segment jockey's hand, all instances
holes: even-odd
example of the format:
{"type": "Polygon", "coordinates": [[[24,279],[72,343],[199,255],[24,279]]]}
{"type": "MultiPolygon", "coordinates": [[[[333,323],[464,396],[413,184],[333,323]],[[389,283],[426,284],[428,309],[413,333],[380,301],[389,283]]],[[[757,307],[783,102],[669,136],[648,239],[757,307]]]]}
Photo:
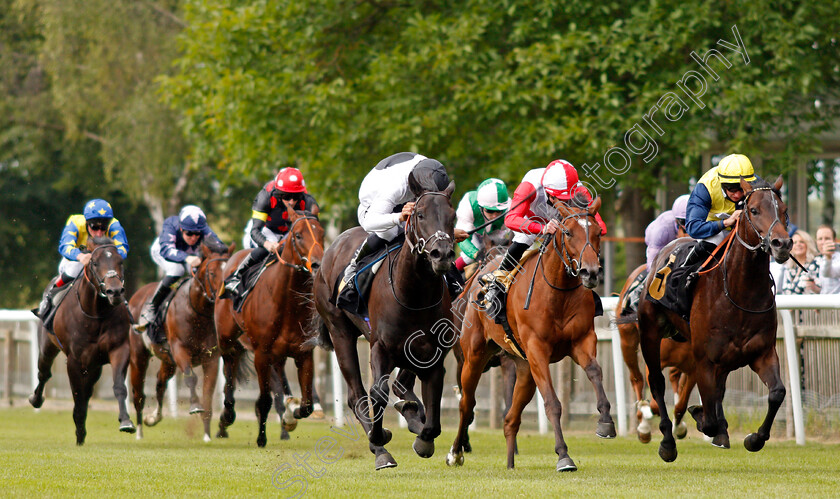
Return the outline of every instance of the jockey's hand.
{"type": "Polygon", "coordinates": [[[415,202],[408,202],[403,206],[400,217],[400,222],[405,222],[411,215],[415,206],[415,202]]]}
{"type": "Polygon", "coordinates": [[[198,267],[201,262],[201,260],[199,257],[192,255],[188,256],[187,256],[185,261],[189,267],[193,268],[198,267]]]}
{"type": "Polygon", "coordinates": [[[741,214],[742,210],[736,210],[728,218],[723,221],[724,227],[731,227],[735,225],[741,214]]]}
{"type": "Polygon", "coordinates": [[[85,266],[89,263],[90,259],[91,259],[92,253],[83,253],[78,256],[78,262],[85,266]]]}
{"type": "Polygon", "coordinates": [[[550,220],[548,224],[544,225],[541,234],[554,234],[559,227],[559,223],[557,220],[553,219],[551,220],[550,220]]]}
{"type": "Polygon", "coordinates": [[[456,243],[462,242],[462,241],[466,240],[469,236],[469,235],[466,230],[455,228],[454,231],[454,238],[456,243]]]}
{"type": "Polygon", "coordinates": [[[263,245],[264,248],[271,253],[275,252],[279,247],[279,242],[271,241],[266,241],[263,245]]]}

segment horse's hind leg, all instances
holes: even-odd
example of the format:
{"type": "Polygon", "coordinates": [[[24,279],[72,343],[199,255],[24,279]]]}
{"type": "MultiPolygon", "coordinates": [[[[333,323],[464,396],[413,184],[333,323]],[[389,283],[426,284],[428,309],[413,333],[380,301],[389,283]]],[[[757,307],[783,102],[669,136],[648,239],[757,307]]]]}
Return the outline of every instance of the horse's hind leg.
{"type": "Polygon", "coordinates": [[[597,343],[597,339],[593,329],[583,340],[573,345],[571,354],[575,362],[583,368],[595,391],[597,400],[597,409],[600,415],[597,426],[596,435],[602,438],[615,438],[616,434],[614,422],[610,414],[611,405],[607,398],[603,385],[602,369],[595,358],[597,343]]]}
{"type": "Polygon", "coordinates": [[[678,401],[675,405],[674,414],[674,431],[676,436],[680,439],[685,438],[687,432],[687,428],[683,418],[685,414],[690,395],[696,384],[693,374],[683,374],[682,384],[679,389],[678,401]]]}
{"type": "Polygon", "coordinates": [[[383,428],[382,418],[387,407],[390,388],[388,384],[390,374],[393,369],[394,365],[389,352],[388,352],[382,342],[376,342],[371,346],[370,355],[370,362],[374,385],[371,387],[369,399],[373,410],[374,417],[372,422],[371,429],[368,434],[369,441],[374,445],[386,445],[388,438],[383,428]]]}
{"type": "Polygon", "coordinates": [[[273,366],[275,360],[271,353],[259,349],[254,352],[254,363],[259,385],[259,395],[256,401],[255,406],[259,428],[257,440],[258,447],[265,447],[267,442],[266,433],[266,422],[267,416],[272,404],[270,379],[273,366]]]}
{"type": "Polygon", "coordinates": [[[244,349],[236,340],[226,353],[222,353],[225,382],[224,389],[224,408],[220,416],[219,423],[219,429],[217,433],[217,438],[228,438],[227,428],[234,423],[236,418],[235,407],[235,398],[234,398],[236,378],[240,368],[239,366],[242,361],[242,356],[244,349]]]}
{"type": "MultiPolygon", "coordinates": [[[[517,369],[515,361],[512,357],[504,353],[499,353],[500,357],[500,368],[502,373],[503,387],[504,392],[503,395],[505,406],[503,416],[506,417],[513,403],[513,397],[517,376],[517,369]]],[[[514,454],[518,454],[518,446],[514,438],[514,454]]]]}
{"type": "Polygon", "coordinates": [[[640,343],[638,330],[636,324],[620,324],[618,328],[621,340],[621,349],[624,362],[628,369],[630,374],[630,381],[636,396],[637,418],[637,437],[643,443],[649,443],[651,439],[650,428],[649,422],[652,417],[652,412],[650,408],[650,404],[644,399],[644,377],[639,366],[638,357],[639,343],[640,343]]]}
{"type": "Polygon", "coordinates": [[[211,358],[207,359],[202,363],[203,379],[202,387],[203,395],[202,399],[203,407],[203,411],[201,415],[204,428],[204,434],[203,438],[204,442],[211,442],[210,429],[212,414],[213,400],[218,379],[219,365],[219,356],[217,352],[211,358]]]}
{"type": "Polygon", "coordinates": [[[767,350],[766,354],[749,365],[769,389],[768,406],[768,411],[764,420],[758,431],[747,436],[744,441],[745,448],[753,453],[762,449],[765,442],[770,438],[770,431],[777,412],[783,402],[786,395],[786,390],[780,376],[779,360],[775,348],[771,347],[767,350]]]}
{"type": "Polygon", "coordinates": [[[184,381],[190,392],[190,407],[188,413],[192,415],[203,412],[203,407],[200,402],[196,389],[198,380],[195,371],[192,367],[192,355],[181,341],[173,341],[171,344],[172,356],[174,361],[177,366],[184,373],[184,381]]]}
{"type": "Polygon", "coordinates": [[[130,353],[130,347],[127,340],[123,345],[109,352],[109,359],[112,369],[113,391],[118,404],[119,418],[119,431],[129,433],[135,433],[136,428],[128,413],[126,399],[127,401],[126,373],[128,369],[130,353]]]}
{"type": "Polygon", "coordinates": [[[462,348],[466,345],[464,362],[461,374],[461,398],[459,404],[459,424],[457,433],[451,449],[445,458],[448,466],[461,466],[464,461],[465,442],[468,442],[467,431],[474,418],[474,408],[476,403],[475,392],[485,366],[495,351],[488,347],[483,335],[480,331],[472,330],[464,330],[461,338],[462,348]]]}
{"type": "Polygon", "coordinates": [[[39,348],[38,371],[38,383],[33,393],[29,398],[29,403],[36,409],[41,407],[44,401],[43,393],[46,383],[51,377],[51,369],[54,361],[60,350],[57,346],[53,344],[44,328],[39,326],[39,348]]]}
{"type": "Polygon", "coordinates": [[[422,431],[426,421],[426,416],[423,404],[414,392],[414,388],[416,377],[414,373],[406,369],[400,369],[392,386],[394,394],[399,400],[393,405],[406,420],[409,431],[417,435],[422,431]]]}
{"type": "Polygon", "coordinates": [[[513,391],[511,403],[505,415],[504,430],[507,446],[507,469],[513,469],[515,465],[515,455],[517,452],[517,443],[516,439],[521,423],[521,416],[525,406],[528,404],[533,397],[536,390],[536,385],[530,372],[530,368],[526,361],[514,361],[511,359],[515,363],[515,377],[516,381],[513,391]]]}
{"type": "Polygon", "coordinates": [[[144,422],[147,426],[153,426],[160,422],[162,418],[162,409],[168,381],[175,373],[177,367],[167,356],[160,359],[162,363],[157,375],[156,388],[156,396],[157,406],[153,413],[145,417],[144,422]]]}
{"type": "Polygon", "coordinates": [[[131,372],[130,378],[132,387],[134,407],[136,412],[137,439],[143,439],[143,412],[145,401],[144,384],[150,356],[150,352],[146,349],[141,340],[138,348],[136,347],[132,350],[130,358],[131,372]]]}
{"type": "MultiPolygon", "coordinates": [[[[282,423],[282,417],[285,412],[285,396],[291,396],[291,390],[286,391],[288,384],[284,370],[285,361],[275,364],[271,374],[271,389],[274,400],[274,404],[278,419],[282,423]]],[[[281,423],[281,431],[280,440],[289,440],[290,436],[288,431],[281,423]]]]}
{"type": "Polygon", "coordinates": [[[665,462],[673,462],[677,457],[677,449],[673,434],[672,423],[668,415],[667,406],[665,402],[665,381],[662,371],[658,368],[661,362],[660,351],[660,339],[656,322],[655,312],[648,309],[648,303],[643,301],[639,308],[639,328],[643,358],[648,366],[657,366],[653,369],[648,369],[648,381],[652,399],[656,401],[659,408],[660,418],[660,430],[663,436],[659,449],[659,455],[665,462]]]}

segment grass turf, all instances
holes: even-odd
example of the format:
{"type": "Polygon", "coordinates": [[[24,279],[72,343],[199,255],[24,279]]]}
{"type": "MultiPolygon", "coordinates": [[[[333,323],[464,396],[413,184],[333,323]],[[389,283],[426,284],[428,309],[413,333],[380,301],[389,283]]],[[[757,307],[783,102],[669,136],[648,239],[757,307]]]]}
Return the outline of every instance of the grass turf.
{"type": "Polygon", "coordinates": [[[802,448],[791,441],[771,440],[760,453],[748,453],[734,436],[731,450],[713,449],[692,429],[687,440],[678,441],[679,457],[675,463],[662,463],[657,454],[658,434],[650,445],[641,445],[633,436],[601,441],[592,433],[567,435],[566,442],[579,470],[574,473],[555,473],[554,437],[528,433],[520,434],[516,470],[507,470],[504,438],[500,430],[472,432],[473,454],[467,454],[464,467],[448,468],[443,461],[454,437],[454,428],[444,428],[432,459],[421,459],[410,449],[414,436],[392,424],[394,439],[387,447],[399,464],[397,468],[374,472],[373,459],[359,425],[355,440],[331,431],[327,422],[302,421],[289,441],[279,441],[279,426],[273,413],[269,420],[268,446],[262,450],[255,445],[256,421],[241,420],[230,428],[230,439],[202,443],[201,424],[197,416],[163,420],[157,427],[145,429],[145,439],[137,442],[134,436],[117,432],[116,413],[97,411],[89,412],[87,443],[76,447],[71,412],[46,409],[36,413],[28,407],[0,410],[0,496],[164,496],[220,496],[249,497],[259,495],[290,497],[299,492],[312,497],[452,497],[485,497],[492,495],[539,497],[566,495],[635,497],[658,492],[669,496],[836,497],[840,486],[840,445],[810,443],[802,448]],[[307,471],[297,462],[306,456],[307,471]],[[320,451],[327,463],[317,459],[320,451]]]}

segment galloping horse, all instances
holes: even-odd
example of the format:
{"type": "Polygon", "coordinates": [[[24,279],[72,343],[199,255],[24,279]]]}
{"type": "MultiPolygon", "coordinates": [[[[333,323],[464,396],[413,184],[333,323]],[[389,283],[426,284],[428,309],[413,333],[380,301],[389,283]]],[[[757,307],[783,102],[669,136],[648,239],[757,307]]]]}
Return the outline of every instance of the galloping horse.
{"type": "MultiPolygon", "coordinates": [[[[787,208],[779,193],[783,183],[781,175],[772,186],[762,179],[751,185],[743,179],[740,183],[745,193],[745,206],[734,229],[717,249],[725,249],[718,263],[700,272],[692,299],[689,324],[677,314],[643,298],[639,303],[638,317],[643,357],[649,366],[660,365],[661,328],[670,322],[690,343],[695,365],[695,377],[703,405],[688,408],[696,421],[698,430],[714,439],[713,444],[722,447],[729,447],[728,426],[722,408],[726,379],[731,371],[749,365],[769,389],[767,414],[759,430],[745,437],[744,444],[748,451],[759,451],[769,438],[771,426],[786,392],[780,376],[779,361],[775,348],[777,322],[775,301],[769,268],[770,254],[780,264],[788,259],[792,243],[785,225],[787,208]]],[[[658,453],[665,462],[673,462],[678,455],[664,399],[664,378],[660,369],[649,369],[649,384],[652,396],[660,408],[662,440],[658,453]]],[[[691,240],[679,239],[664,247],[657,258],[658,267],[678,246],[692,244],[691,240]]],[[[645,290],[649,289],[655,275],[651,273],[645,283],[645,290]]]]}
{"type": "Polygon", "coordinates": [[[412,447],[420,457],[428,458],[434,454],[434,440],[440,433],[440,408],[444,377],[443,361],[457,334],[452,327],[451,297],[443,279],[454,259],[454,211],[450,199],[455,186],[452,182],[443,192],[425,191],[409,176],[409,187],[418,200],[406,226],[405,244],[399,251],[390,253],[373,279],[368,305],[370,329],[363,319],[342,310],[331,303],[334,288],[355,251],[367,235],[360,226],[341,233],[325,254],[323,267],[316,277],[313,289],[316,307],[321,317],[313,317],[317,342],[328,348],[334,347],[342,373],[348,385],[348,405],[367,433],[371,452],[375,455],[375,469],[394,467],[398,464],[384,446],[391,440],[391,432],[382,426],[382,418],[388,399],[390,373],[396,366],[401,369],[393,388],[396,395],[407,398],[394,405],[407,418],[409,430],[418,435],[412,447]],[[364,334],[370,344],[370,362],[374,383],[369,398],[363,385],[356,345],[358,337],[364,334]],[[415,374],[422,382],[422,406],[412,391],[415,374]],[[373,420],[368,416],[372,406],[373,420]]]}
{"type": "MultiPolygon", "coordinates": [[[[682,439],[687,435],[687,427],[682,419],[686,411],[690,394],[696,384],[694,377],[694,360],[689,344],[668,339],[662,339],[660,348],[661,356],[661,368],[670,367],[669,377],[675,397],[674,424],[675,437],[682,439]]],[[[660,414],[655,400],[648,402],[644,397],[645,378],[640,369],[638,357],[640,338],[636,321],[623,321],[619,318],[617,326],[621,339],[621,348],[624,361],[630,372],[630,380],[636,396],[637,418],[637,437],[643,443],[651,442],[650,420],[654,414],[660,414]]],[[[626,295],[629,287],[646,268],[645,263],[636,268],[628,277],[620,293],[615,316],[620,317],[626,295]]]]}
{"type": "MultiPolygon", "coordinates": [[[[241,372],[241,356],[245,349],[238,337],[245,333],[254,350],[254,363],[260,391],[255,405],[259,423],[258,446],[266,446],[266,419],[272,403],[272,372],[284,363],[287,357],[292,357],[297,367],[302,396],[300,408],[288,408],[283,417],[284,426],[289,430],[293,429],[297,419],[308,417],[313,411],[312,393],[314,370],[312,347],[305,344],[307,338],[303,330],[313,312],[311,298],[312,274],[319,268],[324,249],[324,231],[317,218],[307,212],[288,210],[290,227],[277,262],[267,267],[246,299],[240,312],[235,311],[231,300],[217,300],[215,307],[216,329],[224,362],[225,386],[224,410],[220,417],[218,437],[227,437],[227,427],[235,422],[234,395],[236,374],[241,372]]],[[[232,257],[225,271],[226,276],[233,272],[250,250],[241,250],[232,257]]]]}
{"type": "Polygon", "coordinates": [[[127,392],[125,378],[129,360],[129,348],[128,339],[130,323],[129,313],[124,304],[124,281],[121,257],[111,239],[106,237],[97,237],[88,241],[87,248],[91,253],[91,259],[84,269],[82,275],[72,282],[73,288],[61,303],[55,315],[53,336],[41,325],[39,329],[40,353],[38,363],[38,384],[28,401],[37,409],[44,403],[43,393],[45,384],[50,377],[52,364],[60,350],[67,355],[67,369],[74,400],[73,418],[76,426],[76,444],[83,445],[86,435],[85,425],[89,400],[92,396],[94,387],[100,376],[103,364],[111,363],[113,375],[113,390],[118,403],[120,431],[134,433],[136,429],[129,416],[126,405],[127,392]]]}
{"type": "MultiPolygon", "coordinates": [[[[602,438],[615,437],[615,428],[610,413],[610,405],[602,385],[602,371],[595,358],[597,342],[594,326],[596,305],[591,289],[597,285],[599,274],[600,229],[593,219],[601,204],[599,196],[586,209],[570,208],[561,204],[557,208],[562,218],[561,225],[546,246],[542,258],[531,258],[525,264],[511,288],[506,302],[510,328],[528,361],[516,357],[517,372],[512,404],[505,418],[504,431],[507,443],[507,467],[513,469],[516,435],[520,427],[522,410],[532,398],[538,386],[545,401],[545,410],[555,429],[555,451],[558,455],[557,471],[573,471],[577,468],[569,455],[561,430],[561,407],[550,376],[549,365],[569,355],[584,369],[596,392],[600,416],[596,434],[602,438]],[[529,294],[529,279],[533,275],[533,301],[527,311],[523,306],[529,294]]],[[[517,351],[506,340],[506,332],[482,311],[470,306],[463,320],[460,343],[465,357],[461,380],[463,392],[460,404],[460,424],[458,433],[446,461],[449,466],[463,464],[464,437],[474,415],[475,391],[486,362],[502,348],[515,356],[517,351]]],[[[468,292],[472,302],[478,289],[474,282],[468,292]]],[[[576,205],[587,204],[585,199],[576,198],[576,205]]]]}
{"type": "MultiPolygon", "coordinates": [[[[147,426],[155,426],[162,418],[162,408],[168,380],[175,374],[176,368],[180,368],[190,392],[190,414],[201,413],[204,426],[204,442],[210,442],[210,420],[212,416],[212,401],[218,375],[219,353],[213,318],[215,291],[222,283],[221,275],[225,264],[233,250],[232,244],[225,253],[216,253],[202,244],[202,261],[188,283],[179,288],[173,297],[167,310],[163,325],[170,348],[164,349],[162,345],[147,345],[143,334],[132,334],[130,338],[131,356],[131,381],[138,428],[137,438],[141,440],[144,420],[147,426]],[[158,372],[156,387],[157,406],[154,412],[143,419],[143,411],[145,400],[144,383],[150,357],[154,353],[162,362],[158,372]],[[203,379],[203,405],[196,392],[197,377],[192,367],[202,365],[203,379]]],[[[131,313],[138,318],[143,306],[155,289],[157,283],[151,283],[144,286],[134,294],[130,301],[131,313]]]]}

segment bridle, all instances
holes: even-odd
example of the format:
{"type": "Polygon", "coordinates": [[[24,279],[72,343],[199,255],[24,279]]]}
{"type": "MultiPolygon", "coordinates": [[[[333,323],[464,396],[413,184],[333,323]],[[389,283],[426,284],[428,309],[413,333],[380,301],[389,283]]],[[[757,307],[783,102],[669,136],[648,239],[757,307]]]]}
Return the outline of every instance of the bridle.
{"type": "MultiPolygon", "coordinates": [[[[587,218],[591,217],[595,221],[593,225],[597,225],[597,220],[594,215],[587,211],[579,213],[572,213],[568,215],[561,220],[557,231],[549,237],[554,252],[560,259],[564,266],[566,273],[570,276],[576,278],[579,276],[583,254],[587,247],[591,247],[596,254],[598,253],[590,242],[589,233],[590,223],[587,218]],[[586,242],[581,249],[577,259],[574,258],[569,250],[566,240],[573,236],[571,231],[566,227],[565,222],[570,219],[575,219],[577,223],[583,227],[586,233],[586,242]],[[557,236],[558,231],[560,235],[560,246],[558,249],[557,236]],[[586,223],[581,223],[581,217],[586,217],[584,219],[586,223]]],[[[581,286],[583,282],[579,280],[576,285],[568,288],[559,287],[551,283],[546,276],[544,265],[542,262],[542,256],[548,247],[547,239],[540,247],[541,256],[538,263],[544,280],[552,289],[560,291],[571,291],[581,286]]]]}
{"type": "MultiPolygon", "coordinates": [[[[85,282],[93,288],[96,295],[102,298],[108,298],[106,291],[104,280],[111,278],[118,278],[122,286],[124,286],[124,277],[114,269],[108,270],[102,278],[92,269],[90,273],[94,275],[95,282],[91,279],[88,273],[88,268],[97,266],[98,264],[94,257],[98,251],[108,248],[113,248],[114,251],[117,251],[117,247],[113,244],[106,244],[94,248],[91,252],[91,257],[88,264],[84,268],[83,274],[85,282]]],[[[78,287],[76,287],[76,294],[82,312],[87,318],[94,319],[101,319],[106,316],[94,316],[86,313],[81,305],[81,300],[78,287]]]]}
{"type": "MultiPolygon", "coordinates": [[[[420,237],[417,233],[417,224],[413,221],[418,213],[417,206],[424,197],[432,195],[450,197],[442,192],[429,191],[420,195],[415,203],[415,208],[412,212],[406,224],[406,232],[405,243],[408,247],[410,252],[419,256],[426,255],[430,253],[425,246],[439,240],[444,241],[452,241],[452,237],[445,232],[438,230],[433,234],[427,238],[420,237]],[[411,242],[412,237],[417,242],[411,242]]],[[[401,302],[397,296],[394,285],[393,272],[393,264],[396,259],[391,259],[391,251],[388,251],[389,263],[388,261],[389,275],[389,281],[393,297],[398,304],[407,310],[416,311],[428,310],[436,307],[441,304],[445,293],[444,283],[441,279],[441,290],[440,297],[436,302],[429,306],[416,308],[407,305],[401,302]]]]}
{"type": "Polygon", "coordinates": [[[317,240],[313,229],[309,220],[319,220],[315,216],[307,215],[300,217],[293,222],[289,229],[287,238],[291,241],[292,248],[301,264],[296,264],[285,261],[278,250],[274,252],[279,262],[298,271],[312,273],[311,257],[312,253],[316,246],[323,248],[317,240]],[[311,245],[307,254],[305,255],[301,252],[296,242],[294,235],[294,229],[297,224],[304,222],[313,240],[313,244],[311,245]]]}
{"type": "Polygon", "coordinates": [[[759,249],[767,253],[771,253],[770,236],[776,224],[782,224],[778,214],[779,210],[777,200],[778,194],[770,187],[759,187],[750,191],[746,196],[744,202],[744,215],[749,225],[758,237],[760,241],[757,245],[750,245],[744,241],[736,231],[735,236],[741,244],[749,250],[753,252],[759,249]],[[771,199],[773,203],[774,215],[775,219],[767,230],[766,234],[762,236],[759,230],[755,227],[750,216],[749,210],[747,206],[750,196],[757,191],[772,191],[771,199]]]}
{"type": "MultiPolygon", "coordinates": [[[[211,304],[214,304],[216,299],[215,293],[208,293],[208,289],[212,289],[207,282],[212,276],[209,276],[208,266],[212,263],[218,261],[228,261],[229,255],[224,257],[217,257],[203,260],[202,264],[204,267],[203,277],[199,278],[199,272],[198,268],[193,272],[191,281],[198,286],[203,296],[204,300],[211,304]]],[[[192,299],[189,300],[190,307],[199,315],[206,317],[210,315],[200,313],[196,306],[192,303],[192,299]]]]}

